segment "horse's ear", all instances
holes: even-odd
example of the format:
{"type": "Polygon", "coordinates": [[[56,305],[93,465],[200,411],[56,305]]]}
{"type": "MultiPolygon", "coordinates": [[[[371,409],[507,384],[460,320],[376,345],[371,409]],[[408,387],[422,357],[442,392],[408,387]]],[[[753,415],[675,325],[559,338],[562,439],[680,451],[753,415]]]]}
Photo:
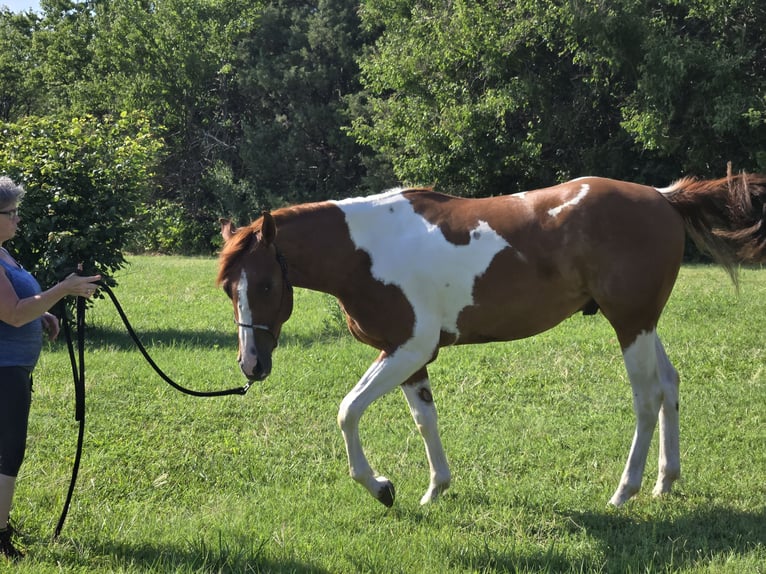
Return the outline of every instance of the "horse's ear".
{"type": "Polygon", "coordinates": [[[264,211],[263,213],[260,242],[267,246],[271,244],[274,240],[276,235],[276,224],[270,212],[264,211]]]}
{"type": "Polygon", "coordinates": [[[231,220],[224,218],[220,218],[219,221],[221,225],[221,235],[225,241],[229,241],[233,236],[236,232],[236,228],[231,220]]]}

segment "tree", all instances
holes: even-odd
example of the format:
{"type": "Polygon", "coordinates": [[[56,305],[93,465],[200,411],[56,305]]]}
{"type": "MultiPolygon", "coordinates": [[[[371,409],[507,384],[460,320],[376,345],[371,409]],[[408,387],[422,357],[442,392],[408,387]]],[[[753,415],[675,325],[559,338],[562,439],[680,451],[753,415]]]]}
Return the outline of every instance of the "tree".
{"type": "Polygon", "coordinates": [[[683,175],[721,175],[728,158],[740,169],[764,169],[766,41],[760,33],[766,23],[766,11],[753,2],[713,0],[648,3],[620,0],[609,3],[587,0],[478,3],[460,0],[445,3],[422,0],[368,0],[364,5],[363,22],[384,32],[360,66],[368,101],[368,113],[355,119],[353,133],[362,141],[391,158],[398,176],[416,183],[430,183],[466,195],[482,195],[528,189],[577,175],[594,174],[651,182],[665,182],[683,175]]]}
{"type": "Polygon", "coordinates": [[[316,0],[310,1],[276,0],[265,5],[259,13],[257,26],[239,45],[240,60],[237,77],[246,112],[244,119],[245,130],[241,153],[248,180],[263,202],[279,200],[292,202],[325,199],[361,192],[366,169],[361,159],[365,152],[343,129],[349,122],[347,117],[348,99],[360,90],[356,60],[365,44],[368,36],[361,30],[358,14],[358,2],[354,0],[316,0]]]}
{"type": "Polygon", "coordinates": [[[438,185],[442,189],[465,195],[483,195],[516,191],[539,179],[546,166],[541,160],[553,126],[547,123],[546,112],[558,106],[561,96],[571,102],[572,92],[559,90],[573,75],[573,66],[557,57],[556,46],[546,41],[546,30],[533,14],[528,14],[524,3],[477,3],[461,0],[446,3],[422,1],[370,0],[363,11],[365,25],[385,30],[372,51],[360,63],[368,101],[368,115],[356,117],[352,132],[364,143],[390,157],[397,175],[410,183],[438,185]]]}
{"type": "Polygon", "coordinates": [[[6,9],[0,7],[0,121],[9,121],[22,116],[30,112],[39,97],[36,90],[30,84],[29,71],[32,34],[37,22],[37,17],[32,13],[15,14],[6,9]]]}
{"type": "Polygon", "coordinates": [[[232,49],[243,29],[247,29],[256,3],[242,0],[205,0],[198,2],[183,0],[164,0],[152,3],[117,0],[109,3],[95,3],[96,34],[90,47],[93,57],[84,83],[78,90],[79,96],[88,96],[83,109],[98,109],[100,113],[116,110],[141,110],[150,118],[155,132],[162,136],[167,151],[160,169],[160,184],[152,200],[164,206],[163,210],[146,210],[141,224],[151,227],[162,225],[165,229],[164,239],[156,244],[177,252],[203,252],[211,250],[211,238],[218,235],[214,224],[219,214],[215,190],[205,183],[211,170],[222,161],[237,171],[239,141],[241,134],[238,103],[232,85],[232,49]],[[175,240],[166,232],[171,229],[176,229],[175,240]]]}
{"type": "Polygon", "coordinates": [[[721,176],[728,159],[739,169],[766,171],[766,154],[763,149],[766,138],[766,41],[761,33],[766,23],[766,11],[761,4],[739,0],[706,0],[686,3],[667,2],[663,9],[645,14],[645,33],[642,44],[642,57],[635,62],[637,78],[634,91],[624,96],[623,125],[641,146],[671,160],[683,173],[721,176]]]}
{"type": "Polygon", "coordinates": [[[151,201],[139,214],[147,245],[170,251],[209,252],[217,218],[235,208],[239,217],[249,217],[263,206],[353,193],[363,187],[367,171],[365,149],[344,132],[350,99],[359,91],[356,59],[365,38],[360,33],[356,2],[349,0],[317,0],[306,2],[254,2],[250,0],[109,0],[42,0],[43,13],[25,29],[21,25],[9,28],[8,48],[22,31],[24,65],[8,71],[18,73],[17,86],[38,86],[31,107],[5,119],[16,120],[27,115],[99,117],[137,111],[147,118],[154,136],[162,138],[165,150],[151,201]],[[154,240],[147,234],[163,230],[154,240]]]}
{"type": "Polygon", "coordinates": [[[73,2],[69,0],[42,0],[43,14],[31,32],[27,76],[43,88],[38,91],[45,96],[30,112],[40,115],[91,115],[97,117],[138,112],[149,121],[153,135],[163,140],[165,150],[151,201],[165,206],[162,210],[143,209],[140,224],[152,228],[176,218],[165,230],[174,229],[178,232],[174,239],[167,233],[157,244],[174,251],[206,252],[212,249],[210,239],[217,234],[214,224],[219,203],[210,182],[216,179],[208,174],[223,162],[238,176],[241,171],[238,152],[241,129],[239,102],[233,81],[233,49],[242,33],[252,27],[250,23],[257,4],[249,0],[161,0],[157,2],[126,0],[73,2]]]}

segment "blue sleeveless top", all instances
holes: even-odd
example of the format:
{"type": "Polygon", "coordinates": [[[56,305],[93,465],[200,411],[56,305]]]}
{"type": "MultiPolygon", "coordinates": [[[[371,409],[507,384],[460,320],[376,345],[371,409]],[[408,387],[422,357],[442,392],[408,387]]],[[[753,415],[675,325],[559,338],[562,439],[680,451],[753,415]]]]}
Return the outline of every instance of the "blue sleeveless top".
{"type": "MultiPolygon", "coordinates": [[[[0,367],[13,366],[19,366],[31,369],[36,365],[42,348],[43,334],[42,320],[38,318],[20,327],[14,327],[0,320],[0,367]]],[[[41,287],[33,276],[23,269],[14,266],[0,259],[0,272],[4,272],[10,281],[18,297],[22,299],[41,293],[41,287]]]]}

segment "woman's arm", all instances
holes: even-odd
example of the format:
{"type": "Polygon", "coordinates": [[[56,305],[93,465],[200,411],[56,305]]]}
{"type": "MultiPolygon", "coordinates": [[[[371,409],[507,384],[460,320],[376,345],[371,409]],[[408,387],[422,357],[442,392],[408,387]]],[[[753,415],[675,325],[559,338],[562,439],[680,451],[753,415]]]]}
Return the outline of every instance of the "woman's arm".
{"type": "Polygon", "coordinates": [[[15,327],[19,327],[40,317],[64,297],[72,295],[77,296],[91,297],[98,287],[92,283],[101,279],[101,275],[87,276],[80,276],[73,273],[49,289],[37,295],[25,298],[19,299],[10,281],[4,272],[0,272],[0,320],[15,327]]]}

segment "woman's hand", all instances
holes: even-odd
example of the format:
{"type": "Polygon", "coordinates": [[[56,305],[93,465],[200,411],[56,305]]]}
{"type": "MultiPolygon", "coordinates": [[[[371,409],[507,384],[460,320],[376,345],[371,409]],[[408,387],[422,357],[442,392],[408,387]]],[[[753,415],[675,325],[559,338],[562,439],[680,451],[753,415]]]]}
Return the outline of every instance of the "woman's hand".
{"type": "Polygon", "coordinates": [[[90,298],[97,291],[98,286],[93,283],[101,279],[101,275],[87,276],[82,276],[72,273],[63,280],[61,282],[61,286],[65,288],[68,295],[79,296],[90,298]]]}
{"type": "Polygon", "coordinates": [[[57,337],[59,333],[60,329],[58,318],[54,315],[46,311],[41,318],[42,322],[44,331],[47,333],[49,340],[54,341],[57,337]]]}

